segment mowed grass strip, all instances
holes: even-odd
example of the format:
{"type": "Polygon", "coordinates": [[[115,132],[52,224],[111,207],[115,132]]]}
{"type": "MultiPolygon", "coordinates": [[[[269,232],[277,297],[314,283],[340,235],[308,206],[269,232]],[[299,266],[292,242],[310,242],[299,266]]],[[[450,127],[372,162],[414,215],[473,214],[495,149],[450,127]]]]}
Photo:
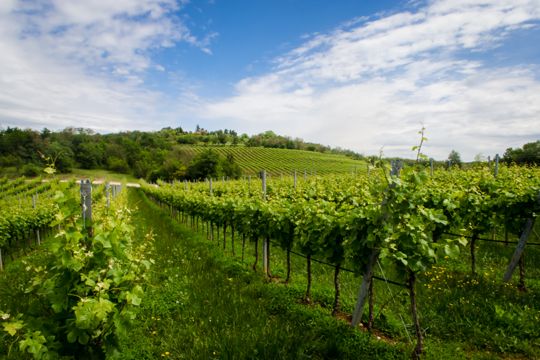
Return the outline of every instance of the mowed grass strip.
{"type": "Polygon", "coordinates": [[[155,236],[153,252],[151,256],[155,261],[152,277],[138,317],[129,336],[120,340],[122,359],[153,359],[160,358],[183,359],[337,359],[378,358],[385,359],[408,358],[410,349],[406,346],[390,344],[353,329],[344,322],[328,316],[328,312],[317,307],[309,307],[297,302],[295,291],[288,292],[286,287],[280,284],[267,284],[260,274],[256,274],[240,261],[225,256],[219,249],[204,238],[172,220],[165,212],[149,201],[138,191],[130,190],[130,202],[139,208],[134,214],[138,233],[144,234],[151,230],[155,236]]]}
{"type": "MultiPolygon", "coordinates": [[[[154,216],[171,223],[171,233],[179,232],[170,247],[194,248],[176,256],[172,263],[182,262],[182,268],[171,270],[170,276],[184,275],[189,267],[196,273],[197,282],[192,276],[183,277],[178,286],[187,295],[194,286],[194,292],[200,294],[194,301],[210,304],[214,293],[207,295],[205,288],[196,288],[198,283],[207,284],[216,290],[215,306],[202,309],[196,319],[209,310],[207,322],[201,321],[197,326],[209,327],[201,333],[214,332],[212,345],[222,337],[232,336],[248,342],[246,346],[266,349],[268,357],[285,358],[301,357],[300,351],[307,352],[313,358],[346,358],[363,355],[375,346],[380,352],[368,358],[398,358],[410,352],[414,329],[410,319],[408,295],[405,289],[379,281],[375,281],[375,332],[370,341],[364,342],[368,334],[350,329],[344,321],[333,319],[330,314],[333,300],[333,267],[312,263],[313,279],[312,298],[316,305],[306,306],[302,302],[306,286],[306,262],[303,257],[292,255],[292,277],[289,285],[282,284],[286,274],[286,253],[273,244],[271,254],[272,282],[263,281],[261,258],[258,263],[258,273],[253,273],[251,267],[254,261],[254,243],[246,239],[244,262],[242,262],[242,236],[236,233],[234,257],[232,250],[230,227],[227,236],[226,251],[223,253],[223,234],[217,235],[214,230],[214,241],[206,240],[206,228],[199,224],[199,235],[170,219],[169,210],[156,209],[154,216]],[[228,313],[217,328],[234,326],[228,330],[211,329],[221,312],[228,313]],[[288,355],[268,348],[290,346],[288,355]],[[294,340],[290,343],[282,335],[283,331],[294,340]],[[351,350],[344,350],[344,343],[353,344],[351,350]],[[244,309],[239,314],[237,307],[244,309]],[[244,331],[252,332],[249,336],[244,331]]],[[[465,251],[458,259],[441,259],[441,263],[419,279],[418,296],[423,331],[426,336],[426,359],[447,359],[538,358],[539,312],[537,266],[540,253],[536,247],[528,249],[527,292],[523,293],[517,290],[514,284],[503,284],[500,280],[515,247],[502,244],[484,243],[478,245],[477,260],[481,275],[471,278],[469,260],[465,251]]],[[[341,296],[343,315],[352,313],[360,279],[352,274],[341,272],[341,296]]],[[[223,352],[218,358],[260,358],[264,355],[246,352],[244,348],[223,352]]],[[[376,275],[406,282],[394,269],[385,267],[384,275],[378,270],[376,275]]],[[[259,241],[258,252],[262,258],[262,241],[259,241]]],[[[192,312],[195,305],[188,305],[188,311],[192,312]]]]}

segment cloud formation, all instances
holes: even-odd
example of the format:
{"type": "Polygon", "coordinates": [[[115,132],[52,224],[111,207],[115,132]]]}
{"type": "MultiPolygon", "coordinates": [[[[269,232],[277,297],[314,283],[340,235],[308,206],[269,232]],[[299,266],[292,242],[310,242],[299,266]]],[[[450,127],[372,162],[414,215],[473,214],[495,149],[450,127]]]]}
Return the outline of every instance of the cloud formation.
{"type": "MultiPolygon", "coordinates": [[[[230,96],[216,99],[201,96],[207,89],[172,63],[157,63],[152,60],[156,52],[185,43],[211,55],[210,45],[216,35],[211,33],[202,38],[192,35],[183,12],[188,0],[102,0],[82,1],[60,0],[0,0],[0,127],[12,126],[59,129],[69,126],[92,128],[101,132],[131,129],[157,129],[165,126],[192,125],[193,120],[209,128],[232,128],[242,132],[255,133],[270,129],[279,133],[376,155],[382,147],[386,156],[414,157],[411,147],[418,142],[418,130],[425,125],[429,139],[425,146],[425,154],[443,160],[453,148],[467,161],[477,154],[492,155],[540,138],[540,65],[537,58],[526,61],[505,49],[518,34],[538,37],[540,33],[540,0],[416,0],[394,12],[353,19],[331,31],[303,37],[298,46],[274,59],[268,72],[238,80],[230,96]],[[166,86],[156,79],[152,85],[146,80],[156,74],[168,80],[166,86]],[[495,61],[494,57],[500,49],[511,61],[495,61]]],[[[220,86],[220,78],[211,84],[220,86]]]]}
{"type": "Polygon", "coordinates": [[[152,51],[173,46],[179,42],[186,42],[209,53],[208,39],[199,40],[191,34],[179,15],[183,3],[175,0],[102,0],[82,1],[60,0],[1,0],[0,8],[0,126],[26,126],[36,128],[47,127],[56,129],[68,126],[87,127],[100,131],[113,131],[129,129],[149,129],[157,127],[150,120],[165,116],[161,107],[166,101],[166,97],[158,92],[147,90],[143,83],[144,75],[151,70],[164,71],[163,65],[151,63],[152,51]]]}
{"type": "Polygon", "coordinates": [[[412,157],[411,146],[417,142],[417,132],[424,124],[429,139],[425,149],[429,155],[443,160],[453,148],[470,161],[476,154],[493,155],[509,146],[517,146],[540,137],[540,100],[539,63],[500,67],[491,66],[489,59],[490,51],[502,45],[515,33],[537,27],[540,16],[540,0],[504,1],[468,1],[442,0],[428,2],[412,9],[368,20],[354,21],[329,33],[315,35],[296,48],[276,59],[272,72],[255,77],[245,78],[237,83],[234,96],[206,104],[201,116],[236,121],[249,131],[272,130],[375,155],[382,146],[386,156],[412,157]],[[480,54],[474,61],[470,54],[480,54]]]}

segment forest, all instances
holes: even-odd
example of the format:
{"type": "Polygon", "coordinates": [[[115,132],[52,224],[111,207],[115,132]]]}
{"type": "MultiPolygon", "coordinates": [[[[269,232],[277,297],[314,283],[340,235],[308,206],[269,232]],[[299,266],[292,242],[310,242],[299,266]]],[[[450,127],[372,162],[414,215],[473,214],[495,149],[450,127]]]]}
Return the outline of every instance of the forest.
{"type": "MultiPolygon", "coordinates": [[[[352,151],[305,142],[301,139],[278,135],[271,131],[251,136],[245,134],[239,135],[233,130],[208,131],[197,126],[195,132],[185,131],[181,128],[166,128],[153,132],[134,131],[105,134],[99,134],[90,129],[78,128],[69,128],[55,132],[45,129],[38,131],[30,129],[8,128],[0,131],[0,169],[4,173],[11,173],[15,175],[34,176],[40,174],[47,158],[53,161],[59,173],[69,173],[73,168],[90,169],[105,169],[120,173],[131,174],[138,178],[149,180],[181,178],[195,179],[200,177],[200,165],[195,165],[194,161],[200,160],[187,155],[180,150],[181,146],[189,145],[208,146],[213,145],[245,147],[259,147],[304,150],[313,152],[342,154],[358,160],[363,156],[352,151]],[[189,169],[192,164],[195,168],[189,169]]],[[[239,173],[232,157],[221,157],[211,152],[200,156],[218,164],[209,174],[215,176],[237,177],[239,173]]]]}

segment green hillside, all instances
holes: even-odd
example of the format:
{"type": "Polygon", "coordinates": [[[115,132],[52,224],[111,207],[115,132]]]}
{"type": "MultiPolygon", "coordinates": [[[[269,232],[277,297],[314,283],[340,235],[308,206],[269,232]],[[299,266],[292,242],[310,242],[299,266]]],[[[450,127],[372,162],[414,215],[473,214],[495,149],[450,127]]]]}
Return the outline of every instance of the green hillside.
{"type": "Polygon", "coordinates": [[[314,173],[318,174],[341,173],[349,173],[353,171],[361,171],[366,169],[366,161],[355,160],[343,155],[323,153],[301,150],[294,150],[274,148],[236,146],[198,146],[182,145],[176,148],[181,153],[184,159],[191,159],[198,153],[202,152],[210,148],[214,150],[223,156],[233,155],[235,162],[239,164],[242,170],[245,175],[255,175],[261,170],[265,170],[271,175],[290,174],[296,170],[299,174],[305,172],[308,174],[314,173]]]}

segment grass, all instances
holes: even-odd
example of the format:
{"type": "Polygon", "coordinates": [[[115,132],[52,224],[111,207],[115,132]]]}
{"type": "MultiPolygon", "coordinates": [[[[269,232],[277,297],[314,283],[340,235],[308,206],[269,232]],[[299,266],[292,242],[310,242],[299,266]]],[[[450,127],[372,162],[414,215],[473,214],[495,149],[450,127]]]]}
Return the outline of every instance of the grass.
{"type": "Polygon", "coordinates": [[[57,176],[62,179],[70,179],[75,178],[79,179],[84,178],[88,178],[92,180],[115,181],[123,183],[130,182],[138,182],[138,179],[133,176],[134,175],[118,173],[102,169],[72,169],[72,172],[67,174],[58,174],[57,176]]]}
{"type": "MultiPolygon", "coordinates": [[[[504,358],[538,358],[540,354],[540,285],[539,280],[540,248],[531,245],[527,250],[527,293],[516,290],[517,274],[513,283],[503,285],[501,278],[516,245],[485,243],[478,244],[477,255],[478,276],[470,275],[469,256],[465,248],[459,259],[442,259],[438,265],[419,278],[418,299],[421,322],[426,339],[427,358],[440,359],[470,358],[479,359],[504,358]]],[[[304,258],[293,255],[292,277],[290,285],[281,284],[286,275],[285,252],[273,245],[271,253],[272,282],[260,285],[262,275],[253,275],[249,269],[254,261],[254,243],[247,243],[244,262],[241,261],[241,241],[237,234],[235,246],[236,256],[232,256],[231,236],[228,232],[228,241],[222,268],[200,266],[201,276],[218,271],[225,274],[220,281],[228,283],[227,267],[232,263],[237,272],[256,277],[243,285],[245,291],[251,291],[266,302],[272,312],[291,318],[296,314],[305,311],[313,311],[317,319],[321,317],[335,321],[330,315],[333,298],[333,268],[313,262],[313,297],[315,305],[309,307],[301,304],[306,285],[306,263],[304,258]]],[[[408,295],[406,289],[377,280],[374,285],[375,293],[375,335],[385,339],[387,344],[400,344],[401,350],[407,352],[412,345],[411,336],[414,340],[414,329],[410,320],[408,295]]],[[[207,253],[213,258],[223,259],[222,240],[214,234],[213,242],[207,241],[204,228],[198,235],[181,227],[182,239],[190,238],[189,243],[207,253]]],[[[354,274],[343,272],[341,276],[343,312],[351,314],[353,308],[360,281],[354,274]]],[[[404,276],[390,266],[383,264],[377,270],[377,274],[404,283],[404,276]]],[[[335,326],[345,324],[338,321],[335,326]]],[[[229,313],[234,313],[232,309],[227,308],[229,313]]],[[[533,238],[530,242],[539,242],[533,238]]],[[[302,328],[296,331],[307,331],[302,328]]],[[[203,283],[210,282],[206,278],[203,283]]]]}
{"type": "Polygon", "coordinates": [[[189,359],[326,359],[330,358],[343,359],[374,357],[385,359],[408,358],[409,347],[405,345],[395,345],[380,341],[366,333],[354,330],[346,323],[328,316],[328,310],[319,306],[307,306],[297,301],[300,291],[295,287],[288,287],[278,284],[266,283],[263,277],[249,269],[241,260],[228,257],[201,236],[174,221],[142,197],[139,192],[131,191],[131,200],[137,202],[136,222],[142,234],[152,229],[156,235],[154,251],[151,255],[155,261],[152,277],[137,322],[128,337],[121,339],[121,355],[126,359],[184,358],[189,359]]]}
{"type": "MultiPolygon", "coordinates": [[[[283,284],[286,272],[284,251],[273,245],[271,249],[272,282],[262,277],[260,260],[257,273],[250,270],[254,260],[254,243],[247,242],[243,261],[240,236],[236,235],[235,256],[232,255],[231,234],[227,234],[226,252],[222,248],[222,237],[209,241],[203,228],[198,232],[172,219],[168,212],[151,203],[138,190],[130,189],[129,202],[134,209],[133,220],[141,237],[151,230],[155,235],[154,247],[149,255],[155,261],[138,316],[128,336],[120,338],[120,359],[154,359],[159,358],[182,359],[331,359],[368,358],[391,359],[408,358],[413,346],[409,338],[414,332],[408,312],[408,295],[401,287],[379,281],[375,282],[375,330],[372,334],[351,328],[345,321],[333,318],[330,314],[333,297],[333,268],[313,262],[313,305],[305,305],[302,301],[306,285],[305,258],[293,255],[292,279],[289,285],[283,284]]],[[[528,246],[526,252],[527,292],[516,290],[517,275],[508,286],[500,280],[516,245],[479,242],[477,253],[477,276],[470,275],[469,255],[465,250],[458,259],[442,259],[438,265],[419,278],[418,300],[421,323],[426,336],[426,359],[482,359],[509,358],[513,359],[540,358],[540,246],[528,246]]],[[[42,263],[47,259],[39,248],[22,258],[9,262],[0,277],[0,310],[16,313],[25,311],[31,301],[24,292],[24,285],[28,280],[25,268],[29,262],[42,263]]],[[[343,272],[341,277],[343,312],[351,314],[360,281],[354,274],[343,272]]],[[[377,274],[403,283],[403,275],[383,263],[377,274]]],[[[11,344],[0,341],[0,358],[11,344]]],[[[540,242],[536,236],[530,242],[540,242]]]]}

